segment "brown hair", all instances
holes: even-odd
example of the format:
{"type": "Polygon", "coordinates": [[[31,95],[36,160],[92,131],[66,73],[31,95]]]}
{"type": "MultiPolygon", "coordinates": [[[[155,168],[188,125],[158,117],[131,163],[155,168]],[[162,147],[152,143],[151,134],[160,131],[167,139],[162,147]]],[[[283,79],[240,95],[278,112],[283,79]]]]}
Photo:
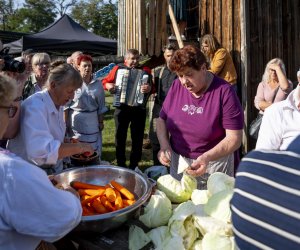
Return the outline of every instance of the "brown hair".
{"type": "Polygon", "coordinates": [[[209,52],[210,56],[213,56],[216,51],[220,48],[221,48],[221,46],[217,39],[214,35],[210,34],[208,34],[204,35],[201,39],[201,47],[203,42],[205,44],[209,46],[209,52]]]}
{"type": "Polygon", "coordinates": [[[192,68],[196,70],[199,70],[204,63],[207,64],[206,59],[204,55],[200,50],[200,49],[192,45],[188,45],[176,51],[175,52],[169,63],[169,67],[171,71],[177,72],[181,72],[187,68],[192,68]]]}

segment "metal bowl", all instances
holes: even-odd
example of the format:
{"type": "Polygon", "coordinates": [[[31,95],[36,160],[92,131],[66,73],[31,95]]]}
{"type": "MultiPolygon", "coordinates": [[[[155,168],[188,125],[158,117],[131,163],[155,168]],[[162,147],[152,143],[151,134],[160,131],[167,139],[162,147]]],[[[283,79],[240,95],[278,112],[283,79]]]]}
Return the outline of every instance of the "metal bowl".
{"type": "Polygon", "coordinates": [[[100,233],[118,227],[132,217],[139,215],[141,206],[147,201],[151,194],[151,185],[147,179],[142,175],[132,170],[120,167],[105,165],[99,165],[97,166],[93,166],[82,168],[73,168],[56,175],[55,180],[59,183],[69,185],[71,181],[75,180],[92,184],[105,185],[112,180],[115,180],[121,184],[134,194],[136,198],[136,202],[132,205],[122,209],[104,214],[88,216],[83,216],[80,224],[73,230],[78,231],[92,231],[100,233]]]}

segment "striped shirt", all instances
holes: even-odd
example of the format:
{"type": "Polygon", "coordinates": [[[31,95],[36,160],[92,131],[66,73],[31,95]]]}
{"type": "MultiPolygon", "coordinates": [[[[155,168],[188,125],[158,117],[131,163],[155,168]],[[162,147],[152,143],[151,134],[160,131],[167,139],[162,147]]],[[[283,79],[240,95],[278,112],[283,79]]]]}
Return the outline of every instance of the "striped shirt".
{"type": "Polygon", "coordinates": [[[237,246],[241,249],[300,249],[300,154],[292,151],[252,151],[243,159],[238,169],[233,197],[231,201],[232,215],[232,220],[237,246]]]}

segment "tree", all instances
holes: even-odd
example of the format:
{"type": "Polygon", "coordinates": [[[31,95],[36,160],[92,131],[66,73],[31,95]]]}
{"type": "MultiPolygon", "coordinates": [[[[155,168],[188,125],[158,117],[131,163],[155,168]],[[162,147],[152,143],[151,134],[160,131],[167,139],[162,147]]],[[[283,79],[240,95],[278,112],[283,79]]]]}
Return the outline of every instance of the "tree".
{"type": "Polygon", "coordinates": [[[54,22],[56,15],[55,8],[55,4],[50,0],[42,0],[44,1],[36,0],[26,0],[24,5],[25,6],[14,11],[14,12],[10,17],[7,23],[8,30],[23,32],[38,32],[49,25],[54,22]]]}
{"type": "Polygon", "coordinates": [[[113,39],[117,39],[118,20],[117,15],[117,4],[111,0],[107,1],[101,0],[93,0],[87,1],[81,0],[77,5],[72,8],[71,12],[71,16],[84,27],[90,31],[98,35],[109,38],[113,39]]]}
{"type": "Polygon", "coordinates": [[[14,4],[13,0],[0,0],[0,29],[4,30],[8,30],[7,23],[9,18],[14,12],[14,4]]]}
{"type": "Polygon", "coordinates": [[[64,0],[53,0],[54,4],[55,4],[55,8],[60,16],[63,16],[66,12],[67,14],[68,9],[71,7],[76,5],[78,1],[76,0],[70,0],[72,1],[64,0]]]}

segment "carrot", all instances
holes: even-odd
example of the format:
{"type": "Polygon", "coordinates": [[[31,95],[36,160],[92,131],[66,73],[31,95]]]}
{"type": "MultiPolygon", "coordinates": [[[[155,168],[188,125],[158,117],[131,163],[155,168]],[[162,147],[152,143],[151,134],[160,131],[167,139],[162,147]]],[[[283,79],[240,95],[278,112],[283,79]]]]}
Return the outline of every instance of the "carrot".
{"type": "Polygon", "coordinates": [[[96,185],[82,182],[78,181],[71,181],[70,184],[70,186],[74,188],[75,189],[104,189],[104,186],[96,185]]]}
{"type": "Polygon", "coordinates": [[[82,212],[83,210],[82,215],[85,216],[95,215],[95,213],[87,206],[82,206],[82,210],[83,208],[82,212]]]}
{"type": "Polygon", "coordinates": [[[135,198],[134,196],[130,191],[120,184],[113,180],[110,182],[112,186],[116,189],[123,195],[128,199],[130,200],[134,200],[135,198]]]}
{"type": "Polygon", "coordinates": [[[78,189],[77,192],[78,192],[80,196],[87,195],[93,196],[98,195],[103,195],[105,191],[105,189],[103,188],[101,189],[78,189]]]}
{"type": "Polygon", "coordinates": [[[83,200],[81,200],[81,202],[82,206],[87,205],[89,203],[90,203],[97,198],[101,196],[99,195],[94,195],[96,196],[91,196],[83,200]]]}
{"type": "Polygon", "coordinates": [[[135,202],[135,200],[129,200],[123,199],[123,206],[126,207],[134,204],[135,202]]]}
{"type": "Polygon", "coordinates": [[[97,212],[101,214],[105,213],[109,212],[108,211],[105,206],[103,206],[100,200],[96,199],[95,198],[92,202],[92,206],[96,211],[97,212]]]}
{"type": "Polygon", "coordinates": [[[105,196],[101,196],[100,201],[101,199],[101,202],[107,210],[111,211],[115,211],[115,209],[112,205],[107,199],[105,196]]]}
{"type": "Polygon", "coordinates": [[[118,210],[122,208],[123,208],[123,201],[121,195],[119,191],[115,190],[116,196],[115,202],[115,206],[116,210],[118,210]]]}
{"type": "Polygon", "coordinates": [[[115,202],[116,198],[116,194],[114,189],[110,187],[106,188],[106,189],[104,193],[107,198],[110,202],[115,202]]]}

